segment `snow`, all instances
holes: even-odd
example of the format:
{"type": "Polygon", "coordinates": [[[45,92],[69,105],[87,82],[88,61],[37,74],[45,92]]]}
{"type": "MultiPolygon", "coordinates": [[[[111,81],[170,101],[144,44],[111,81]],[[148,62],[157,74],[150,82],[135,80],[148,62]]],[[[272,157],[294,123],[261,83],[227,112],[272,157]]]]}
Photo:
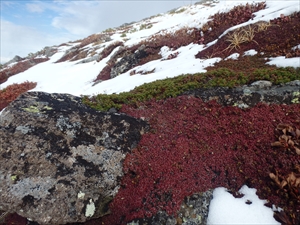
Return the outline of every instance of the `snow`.
{"type": "Polygon", "coordinates": [[[241,198],[235,198],[234,196],[227,192],[226,188],[220,187],[215,189],[213,193],[213,198],[210,204],[209,208],[209,212],[207,224],[212,225],[222,224],[223,225],[228,224],[232,225],[236,224],[238,225],[242,224],[269,225],[281,225],[273,217],[273,210],[263,205],[268,201],[259,199],[256,193],[256,189],[250,188],[245,185],[238,192],[245,195],[241,198]]]}
{"type": "Polygon", "coordinates": [[[253,49],[247,51],[245,51],[244,54],[245,55],[248,56],[246,55],[252,56],[257,54],[257,51],[253,49]]]}
{"type": "MultiPolygon", "coordinates": [[[[52,93],[67,93],[79,96],[84,95],[105,94],[118,93],[132,90],[137,86],[157,80],[174,77],[188,73],[192,73],[206,72],[205,68],[221,60],[220,58],[212,58],[204,60],[197,59],[193,56],[204,49],[204,45],[192,44],[180,48],[175,51],[167,47],[162,47],[160,53],[164,59],[155,60],[134,68],[112,79],[97,84],[93,86],[93,81],[104,67],[110,58],[117,50],[116,49],[107,57],[99,62],[94,61],[89,63],[68,62],[54,63],[64,55],[65,51],[79,44],[75,43],[71,45],[59,47],[57,53],[52,56],[50,60],[39,64],[23,72],[9,78],[8,81],[0,85],[0,90],[13,83],[21,83],[25,81],[37,82],[37,87],[31,91],[42,91],[52,93]],[[167,60],[168,56],[178,52],[178,56],[173,59],[167,60]],[[142,72],[151,71],[154,69],[153,73],[143,75],[142,72]],[[130,75],[131,70],[135,70],[137,74],[130,75]]],[[[240,191],[245,196],[241,198],[235,198],[222,187],[215,189],[213,199],[210,205],[208,220],[208,224],[280,224],[273,219],[273,210],[264,206],[265,201],[257,198],[256,190],[243,186],[240,191]],[[247,200],[251,201],[251,204],[246,204],[247,200]]],[[[130,46],[159,32],[164,31],[173,32],[183,27],[200,27],[208,21],[209,16],[219,12],[227,12],[233,7],[240,4],[246,4],[248,1],[221,1],[213,3],[211,6],[204,6],[200,4],[190,6],[183,12],[174,14],[166,13],[138,23],[132,26],[138,30],[133,33],[127,33],[125,37],[130,39],[123,44],[130,46]],[[148,24],[149,22],[153,25],[150,29],[139,30],[141,24],[148,24]]],[[[244,23],[228,29],[221,36],[234,29],[252,23],[263,20],[268,21],[273,18],[278,17],[282,14],[287,15],[299,10],[299,1],[281,1],[279,5],[278,2],[266,0],[267,8],[256,13],[254,20],[250,20],[244,23]]],[[[296,58],[291,58],[278,57],[271,58],[269,64],[280,66],[285,66],[300,67],[300,57],[296,58]]],[[[118,40],[122,41],[119,32],[111,37],[114,40],[99,45],[97,53],[101,53],[104,47],[118,40]]],[[[256,50],[248,50],[244,55],[252,55],[257,54],[256,50]]],[[[239,55],[235,53],[227,58],[235,58],[239,55]]],[[[209,46],[215,44],[216,40],[206,45],[209,46]]],[[[93,49],[92,44],[85,47],[93,49]]],[[[249,1],[250,4],[254,1],[249,1]]]]}
{"type": "Polygon", "coordinates": [[[270,58],[270,62],[268,62],[265,64],[275,65],[279,67],[293,67],[295,68],[300,66],[300,57],[290,58],[286,58],[283,56],[279,56],[281,57],[270,58]]]}
{"type": "Polygon", "coordinates": [[[237,58],[241,55],[237,53],[234,53],[230,55],[226,58],[225,59],[225,60],[229,59],[233,59],[234,60],[239,59],[237,58]]]}

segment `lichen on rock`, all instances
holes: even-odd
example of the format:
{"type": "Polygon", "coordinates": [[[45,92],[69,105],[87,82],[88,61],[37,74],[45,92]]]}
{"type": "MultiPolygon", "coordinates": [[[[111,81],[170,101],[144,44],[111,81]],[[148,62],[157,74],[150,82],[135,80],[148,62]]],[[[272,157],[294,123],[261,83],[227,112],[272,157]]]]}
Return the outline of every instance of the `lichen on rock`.
{"type": "Polygon", "coordinates": [[[66,94],[51,94],[40,92],[29,92],[22,95],[5,109],[0,117],[0,211],[15,212],[40,224],[62,224],[74,222],[83,222],[89,219],[99,217],[109,213],[108,205],[118,191],[123,174],[122,165],[126,155],[140,140],[142,131],[147,127],[146,122],[121,114],[95,111],[81,103],[81,98],[66,94]]]}

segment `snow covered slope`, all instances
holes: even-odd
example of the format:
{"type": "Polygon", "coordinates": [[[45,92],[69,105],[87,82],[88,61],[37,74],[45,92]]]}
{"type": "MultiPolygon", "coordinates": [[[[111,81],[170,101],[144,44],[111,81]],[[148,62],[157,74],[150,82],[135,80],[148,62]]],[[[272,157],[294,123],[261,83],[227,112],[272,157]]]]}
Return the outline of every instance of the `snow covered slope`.
{"type": "MultiPolygon", "coordinates": [[[[118,41],[122,42],[125,47],[130,47],[136,45],[142,41],[149,40],[159,34],[163,35],[174,33],[183,29],[187,32],[201,32],[201,28],[211,20],[210,16],[212,16],[217,13],[227,12],[235,6],[241,5],[245,5],[247,1],[221,1],[219,2],[209,2],[206,4],[197,4],[179,8],[179,9],[143,20],[139,22],[92,35],[86,39],[70,43],[66,43],[59,46],[52,46],[56,53],[49,57],[50,60],[34,66],[23,72],[10,77],[5,83],[1,84],[0,88],[2,89],[11,84],[27,81],[37,82],[37,87],[32,91],[39,91],[65,93],[69,93],[75,95],[89,95],[103,93],[118,93],[131,90],[135,87],[155,80],[173,77],[183,74],[205,72],[205,68],[212,65],[216,62],[223,59],[219,57],[212,57],[208,59],[200,59],[195,57],[196,54],[216,43],[216,40],[202,45],[201,41],[177,48],[162,47],[159,53],[162,58],[150,61],[142,65],[139,65],[127,71],[112,79],[107,80],[93,86],[95,80],[98,75],[118,49],[117,46],[109,55],[98,62],[95,56],[100,55],[105,48],[118,41]],[[75,50],[80,52],[72,59],[56,63],[57,61],[75,50]],[[143,75],[138,73],[133,76],[129,75],[132,70],[139,71],[155,71],[148,75],[143,75]],[[163,60],[173,53],[177,53],[177,57],[169,60],[163,60]],[[100,40],[103,35],[110,36],[109,41],[100,40]],[[79,53],[85,53],[83,58],[77,57],[79,53]],[[83,61],[92,61],[85,63],[79,63],[83,61]],[[76,57],[80,59],[74,61],[76,57]]],[[[254,18],[225,30],[219,37],[220,38],[230,31],[243,27],[249,24],[254,24],[260,21],[268,21],[283,15],[287,16],[295,12],[299,11],[299,1],[283,1],[279,4],[275,1],[266,1],[266,8],[254,13],[254,18]]],[[[300,66],[300,57],[296,57],[288,59],[270,59],[276,64],[284,66],[285,64],[296,67],[300,66]]],[[[36,53],[35,58],[46,57],[43,53],[36,53]]],[[[12,66],[16,63],[7,65],[7,68],[12,66]]],[[[202,31],[203,38],[206,38],[202,31]]],[[[230,54],[234,53],[234,48],[230,54]]]]}

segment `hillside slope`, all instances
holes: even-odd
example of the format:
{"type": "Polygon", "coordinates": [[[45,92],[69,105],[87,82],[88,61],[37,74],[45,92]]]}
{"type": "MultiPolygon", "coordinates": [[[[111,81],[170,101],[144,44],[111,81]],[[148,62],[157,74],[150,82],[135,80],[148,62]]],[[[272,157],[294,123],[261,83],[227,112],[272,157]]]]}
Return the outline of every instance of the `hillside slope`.
{"type": "MultiPolygon", "coordinates": [[[[122,187],[111,205],[112,214],[97,220],[90,221],[85,224],[125,224],[134,220],[146,223],[142,218],[150,218],[147,223],[153,224],[157,213],[162,211],[174,216],[178,224],[184,224],[177,214],[184,197],[218,187],[226,187],[234,194],[245,184],[256,189],[259,197],[268,201],[267,206],[275,205],[284,209],[282,213],[277,212],[276,219],[283,224],[296,224],[300,222],[299,212],[300,198],[299,194],[300,156],[296,153],[299,147],[300,111],[300,87],[299,83],[300,75],[300,6],[298,1],[286,1],[279,4],[273,1],[260,2],[232,1],[213,1],[183,7],[130,24],[126,24],[90,36],[84,39],[46,48],[25,58],[16,57],[0,69],[0,111],[21,93],[28,90],[37,91],[67,93],[83,97],[85,103],[98,110],[108,110],[112,108],[136,117],[145,119],[152,127],[151,131],[143,136],[141,143],[124,162],[125,175],[122,187]],[[248,85],[259,80],[266,80],[279,87],[286,87],[282,84],[293,81],[293,91],[286,94],[287,104],[260,104],[244,109],[232,106],[222,105],[214,101],[204,101],[192,91],[226,88],[233,88],[248,85]]],[[[218,95],[207,99],[217,100],[218,95]]]]}

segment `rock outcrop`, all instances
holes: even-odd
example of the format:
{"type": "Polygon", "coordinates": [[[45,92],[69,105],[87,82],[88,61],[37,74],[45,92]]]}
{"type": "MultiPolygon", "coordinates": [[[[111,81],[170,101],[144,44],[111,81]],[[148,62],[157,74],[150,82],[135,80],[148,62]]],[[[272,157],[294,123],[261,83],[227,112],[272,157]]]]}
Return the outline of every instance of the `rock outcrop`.
{"type": "Polygon", "coordinates": [[[244,85],[239,87],[233,88],[224,87],[208,88],[201,88],[185,92],[181,95],[189,95],[193,96],[198,97],[205,101],[215,100],[219,103],[226,106],[229,105],[238,106],[236,107],[245,108],[252,107],[259,103],[274,104],[291,104],[300,102],[300,81],[298,80],[279,85],[272,85],[271,81],[266,81],[260,80],[253,83],[249,85],[244,85]]]}
{"type": "Polygon", "coordinates": [[[0,211],[15,212],[40,224],[63,224],[71,222],[83,222],[89,219],[99,217],[109,213],[108,204],[119,190],[120,179],[123,175],[122,163],[127,153],[136,146],[147,126],[146,122],[121,114],[95,111],[81,103],[81,98],[66,94],[49,94],[41,92],[29,92],[22,95],[5,109],[0,116],[0,211]]]}
{"type": "Polygon", "coordinates": [[[147,52],[145,50],[145,45],[142,45],[135,53],[131,54],[125,56],[116,63],[111,70],[110,74],[111,78],[113,78],[129,70],[138,65],[139,61],[143,58],[147,56],[147,52]]]}
{"type": "Polygon", "coordinates": [[[177,213],[176,216],[172,215],[168,215],[165,211],[160,211],[154,216],[133,221],[126,225],[160,225],[162,224],[175,225],[179,224],[184,225],[206,225],[209,211],[209,207],[210,203],[213,198],[213,190],[211,189],[207,191],[202,193],[195,193],[192,195],[186,197],[180,207],[180,209],[177,213]]]}
{"type": "Polygon", "coordinates": [[[25,59],[19,56],[17,54],[14,58],[6,63],[7,65],[11,63],[14,63],[19,62],[25,59]]]}

